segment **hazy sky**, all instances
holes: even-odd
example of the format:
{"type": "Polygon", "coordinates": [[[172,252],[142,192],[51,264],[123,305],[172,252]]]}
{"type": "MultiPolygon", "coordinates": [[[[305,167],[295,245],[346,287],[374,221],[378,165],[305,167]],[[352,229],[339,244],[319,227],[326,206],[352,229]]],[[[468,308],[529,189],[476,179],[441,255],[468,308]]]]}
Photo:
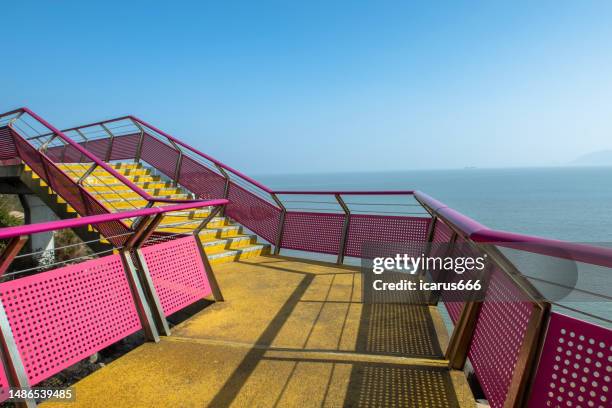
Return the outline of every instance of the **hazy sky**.
{"type": "Polygon", "coordinates": [[[130,113],[135,114],[235,167],[253,173],[307,172],[546,165],[564,164],[585,153],[612,148],[612,1],[465,2],[334,2],[296,1],[260,2],[98,2],[48,2],[22,1],[3,4],[0,111],[27,105],[60,128],[130,113]]]}

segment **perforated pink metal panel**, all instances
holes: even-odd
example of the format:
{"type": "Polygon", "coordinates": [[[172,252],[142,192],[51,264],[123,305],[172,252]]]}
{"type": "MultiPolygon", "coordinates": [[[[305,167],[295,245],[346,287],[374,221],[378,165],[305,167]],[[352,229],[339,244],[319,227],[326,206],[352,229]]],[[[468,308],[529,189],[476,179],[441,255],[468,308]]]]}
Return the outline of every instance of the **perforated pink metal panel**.
{"type": "MultiPolygon", "coordinates": [[[[438,219],[436,225],[436,229],[433,240],[440,239],[432,245],[437,246],[438,252],[434,256],[470,257],[474,258],[482,255],[468,250],[467,241],[461,236],[457,236],[455,242],[451,249],[449,245],[452,236],[452,232],[448,226],[438,219]]],[[[456,324],[461,314],[464,304],[464,295],[457,291],[444,291],[440,296],[453,323],[456,324]]],[[[468,279],[477,279],[478,277],[469,276],[469,273],[464,274],[460,274],[444,271],[448,276],[437,276],[437,280],[449,282],[457,282],[468,279]]]]}
{"type": "Polygon", "coordinates": [[[211,290],[197,244],[194,236],[190,236],[149,246],[141,249],[163,309],[166,316],[170,315],[210,294],[211,290]]]}
{"type": "Polygon", "coordinates": [[[141,158],[152,166],[160,171],[169,177],[173,178],[175,174],[176,165],[179,153],[175,149],[150,135],[145,133],[145,136],[143,142],[141,154],[141,158]]]}
{"type": "Polygon", "coordinates": [[[94,155],[105,161],[109,145],[110,138],[104,138],[102,139],[92,140],[81,143],[81,145],[94,155]]]}
{"type": "Polygon", "coordinates": [[[61,268],[8,282],[0,283],[0,298],[3,304],[30,382],[32,386],[94,353],[139,330],[141,326],[119,254],[105,257],[61,268]]]}
{"type": "Polygon", "coordinates": [[[331,254],[337,254],[339,250],[345,216],[345,214],[303,212],[291,211],[286,214],[285,222],[283,230],[282,247],[285,248],[331,254]]]}
{"type": "Polygon", "coordinates": [[[516,286],[502,271],[495,269],[491,276],[485,300],[482,305],[469,351],[469,358],[490,405],[495,408],[502,407],[505,401],[528,323],[533,311],[533,305],[528,302],[522,301],[524,297],[516,286]]]}
{"type": "Polygon", "coordinates": [[[61,146],[55,146],[47,149],[46,154],[52,161],[57,162],[61,162],[62,151],[63,152],[65,147],[61,146]]]}
{"type": "Polygon", "coordinates": [[[556,313],[552,313],[532,393],[529,402],[529,407],[535,408],[546,407],[596,407],[603,408],[612,406],[612,330],[587,322],[556,313]]]}
{"type": "Polygon", "coordinates": [[[440,218],[436,222],[433,236],[431,242],[441,244],[450,243],[453,232],[449,226],[444,223],[440,218]]]}
{"type": "Polygon", "coordinates": [[[216,173],[189,157],[184,157],[182,163],[180,175],[179,179],[179,183],[194,193],[200,198],[209,199],[222,198],[224,194],[225,184],[225,178],[216,173]]]}
{"type": "Polygon", "coordinates": [[[444,304],[451,319],[454,325],[455,324],[456,324],[461,314],[461,312],[463,308],[464,302],[450,301],[445,301],[444,304]]]}
{"type": "Polygon", "coordinates": [[[115,137],[113,141],[111,160],[120,160],[133,159],[136,154],[137,148],[140,138],[140,134],[129,134],[115,137]]]}
{"type": "Polygon", "coordinates": [[[5,372],[3,366],[0,366],[0,403],[8,398],[8,391],[9,385],[7,377],[5,372]]]}
{"type": "Polygon", "coordinates": [[[231,183],[228,198],[230,202],[226,207],[226,215],[234,219],[239,223],[244,225],[251,230],[268,241],[273,243],[275,242],[280,216],[281,210],[268,202],[234,183],[231,183]]]}
{"type": "Polygon", "coordinates": [[[17,153],[13,140],[10,129],[7,127],[0,127],[0,160],[10,159],[11,158],[16,157],[17,153]]]}
{"type": "Polygon", "coordinates": [[[80,152],[74,147],[70,145],[60,147],[58,153],[60,153],[57,161],[64,163],[68,163],[81,162],[84,157],[81,152],[80,152]]]}
{"type": "MultiPolygon", "coordinates": [[[[32,168],[37,175],[47,182],[50,187],[61,197],[68,202],[81,216],[92,215],[96,215],[110,213],[107,209],[86,190],[80,186],[60,169],[47,157],[36,150],[26,141],[18,135],[13,132],[15,143],[19,157],[32,168]]],[[[105,236],[108,237],[119,235],[119,237],[110,239],[113,244],[118,245],[122,244],[127,237],[125,236],[129,231],[126,225],[119,221],[108,222],[95,227],[105,236]]]]}
{"type": "Polygon", "coordinates": [[[350,220],[349,230],[345,253],[348,256],[361,257],[363,244],[369,242],[408,243],[423,243],[427,241],[427,232],[431,219],[419,217],[406,217],[358,214],[352,214],[350,220]]]}

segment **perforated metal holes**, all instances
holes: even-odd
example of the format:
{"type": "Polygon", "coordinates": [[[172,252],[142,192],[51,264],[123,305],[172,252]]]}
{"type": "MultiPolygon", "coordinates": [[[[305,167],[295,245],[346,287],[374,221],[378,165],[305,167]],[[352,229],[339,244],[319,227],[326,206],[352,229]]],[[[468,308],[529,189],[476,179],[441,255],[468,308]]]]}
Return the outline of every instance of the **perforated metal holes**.
{"type": "Polygon", "coordinates": [[[344,406],[357,407],[408,407],[431,408],[451,408],[459,406],[453,391],[450,376],[446,371],[438,369],[418,368],[387,365],[381,366],[355,364],[351,376],[349,390],[356,390],[348,393],[344,406]]]}
{"type": "Polygon", "coordinates": [[[552,313],[541,358],[538,367],[534,388],[528,405],[533,408],[548,407],[597,407],[602,408],[612,406],[612,332],[608,329],[580,320],[556,313],[552,313]]]}
{"type": "Polygon", "coordinates": [[[16,148],[13,140],[10,129],[7,127],[0,127],[0,160],[10,159],[17,156],[16,148]]]}
{"type": "Polygon", "coordinates": [[[258,235],[270,242],[275,242],[279,221],[281,210],[278,208],[252,193],[232,182],[231,185],[228,198],[230,202],[226,207],[226,214],[238,222],[246,226],[258,235]]]}
{"type": "Polygon", "coordinates": [[[481,309],[472,341],[470,346],[469,357],[491,407],[502,407],[506,398],[518,356],[533,308],[531,304],[522,300],[519,290],[502,271],[495,269],[492,274],[485,301],[481,309]]]}
{"type": "Polygon", "coordinates": [[[158,140],[149,134],[145,134],[142,147],[141,158],[155,168],[159,170],[169,177],[173,178],[175,173],[177,161],[179,153],[172,147],[158,140]]]}
{"type": "Polygon", "coordinates": [[[334,254],[338,254],[345,216],[344,214],[301,212],[295,211],[287,212],[283,232],[282,247],[292,249],[310,251],[322,253],[334,254]]]}
{"type": "Polygon", "coordinates": [[[31,385],[34,385],[90,355],[137,331],[141,326],[119,255],[112,255],[0,284],[0,295],[31,385]]]}
{"type": "Polygon", "coordinates": [[[349,231],[345,254],[348,256],[361,257],[363,244],[367,242],[412,243],[421,243],[426,242],[428,228],[431,218],[386,216],[375,215],[353,214],[350,219],[349,231]]]}
{"type": "Polygon", "coordinates": [[[211,293],[210,287],[194,236],[190,236],[146,247],[141,250],[144,257],[165,315],[167,316],[201,299],[211,293]]]}
{"type": "Polygon", "coordinates": [[[8,388],[9,386],[8,382],[4,368],[0,366],[0,403],[8,398],[8,388]]]}
{"type": "Polygon", "coordinates": [[[182,162],[179,183],[187,188],[192,192],[196,194],[201,198],[210,199],[220,198],[224,196],[225,182],[225,178],[189,157],[185,156],[182,162]]]}

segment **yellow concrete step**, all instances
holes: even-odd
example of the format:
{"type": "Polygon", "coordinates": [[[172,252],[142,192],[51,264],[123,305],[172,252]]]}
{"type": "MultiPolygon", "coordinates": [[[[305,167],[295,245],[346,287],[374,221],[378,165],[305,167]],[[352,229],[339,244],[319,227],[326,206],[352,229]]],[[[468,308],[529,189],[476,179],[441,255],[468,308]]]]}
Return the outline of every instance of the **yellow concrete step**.
{"type": "Polygon", "coordinates": [[[219,252],[224,249],[241,249],[253,245],[257,243],[257,237],[253,235],[238,235],[238,236],[221,239],[217,239],[206,241],[202,241],[202,244],[207,254],[210,253],[215,253],[219,252]]]}
{"type": "Polygon", "coordinates": [[[223,227],[215,228],[207,228],[203,230],[200,234],[201,239],[206,240],[214,238],[219,238],[234,237],[241,234],[243,230],[242,226],[238,225],[228,225],[223,227]]]}
{"type": "Polygon", "coordinates": [[[256,244],[244,248],[233,250],[226,250],[215,253],[207,254],[211,265],[216,265],[230,262],[252,258],[262,255],[270,254],[270,245],[266,244],[256,244]]]}
{"type": "MultiPolygon", "coordinates": [[[[122,183],[119,179],[109,173],[102,175],[93,175],[89,176],[86,180],[88,184],[99,185],[109,185],[122,183]]],[[[161,182],[161,176],[155,175],[125,175],[126,178],[136,184],[138,183],[151,182],[161,182]]],[[[78,179],[81,175],[74,173],[70,173],[70,176],[74,179],[78,179]]]]}
{"type": "MultiPolygon", "coordinates": [[[[139,163],[132,163],[123,162],[121,163],[106,163],[111,167],[117,170],[124,169],[133,169],[148,168],[139,163]]],[[[91,166],[93,162],[86,162],[82,163],[58,163],[58,165],[63,167],[70,168],[79,168],[84,166],[87,167],[91,166]]]]}
{"type": "MultiPolygon", "coordinates": [[[[126,169],[114,169],[119,173],[125,176],[148,175],[152,173],[152,169],[140,168],[130,168],[126,169]]],[[[78,166],[67,167],[63,165],[60,165],[59,168],[72,175],[76,175],[80,176],[86,173],[90,169],[90,165],[82,166],[76,167],[78,166]]],[[[92,177],[113,177],[105,168],[97,167],[91,174],[92,177]]]]}
{"type": "MultiPolygon", "coordinates": [[[[135,192],[131,191],[122,191],[124,192],[106,193],[92,192],[95,197],[101,199],[108,202],[113,202],[125,200],[136,200],[141,199],[141,196],[135,192]]],[[[152,197],[169,199],[180,200],[191,199],[190,195],[183,193],[178,194],[156,195],[152,197]]]]}
{"type": "MultiPolygon", "coordinates": [[[[86,186],[88,190],[95,191],[106,191],[110,189],[117,191],[133,191],[132,189],[123,183],[115,179],[115,181],[109,183],[87,184],[86,186]]],[[[134,183],[144,190],[159,189],[174,189],[179,192],[183,190],[177,187],[176,187],[174,183],[169,181],[150,181],[148,182],[140,182],[134,183]]]]}
{"type": "MultiPolygon", "coordinates": [[[[118,185],[112,186],[100,185],[96,186],[90,185],[86,185],[88,191],[94,192],[98,194],[116,193],[118,192],[139,195],[125,185],[122,185],[127,188],[120,189],[118,185]]],[[[143,188],[146,192],[153,196],[160,196],[165,195],[185,193],[183,189],[176,187],[160,187],[158,188],[143,188]]]]}

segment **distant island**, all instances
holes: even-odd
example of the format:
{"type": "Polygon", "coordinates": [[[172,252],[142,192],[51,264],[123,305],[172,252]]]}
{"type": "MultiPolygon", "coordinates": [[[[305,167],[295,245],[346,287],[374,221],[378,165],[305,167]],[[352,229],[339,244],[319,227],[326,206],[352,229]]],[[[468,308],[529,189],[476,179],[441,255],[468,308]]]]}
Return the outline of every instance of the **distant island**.
{"type": "Polygon", "coordinates": [[[581,156],[569,163],[569,165],[578,166],[612,166],[612,150],[603,150],[589,153],[581,156]]]}

